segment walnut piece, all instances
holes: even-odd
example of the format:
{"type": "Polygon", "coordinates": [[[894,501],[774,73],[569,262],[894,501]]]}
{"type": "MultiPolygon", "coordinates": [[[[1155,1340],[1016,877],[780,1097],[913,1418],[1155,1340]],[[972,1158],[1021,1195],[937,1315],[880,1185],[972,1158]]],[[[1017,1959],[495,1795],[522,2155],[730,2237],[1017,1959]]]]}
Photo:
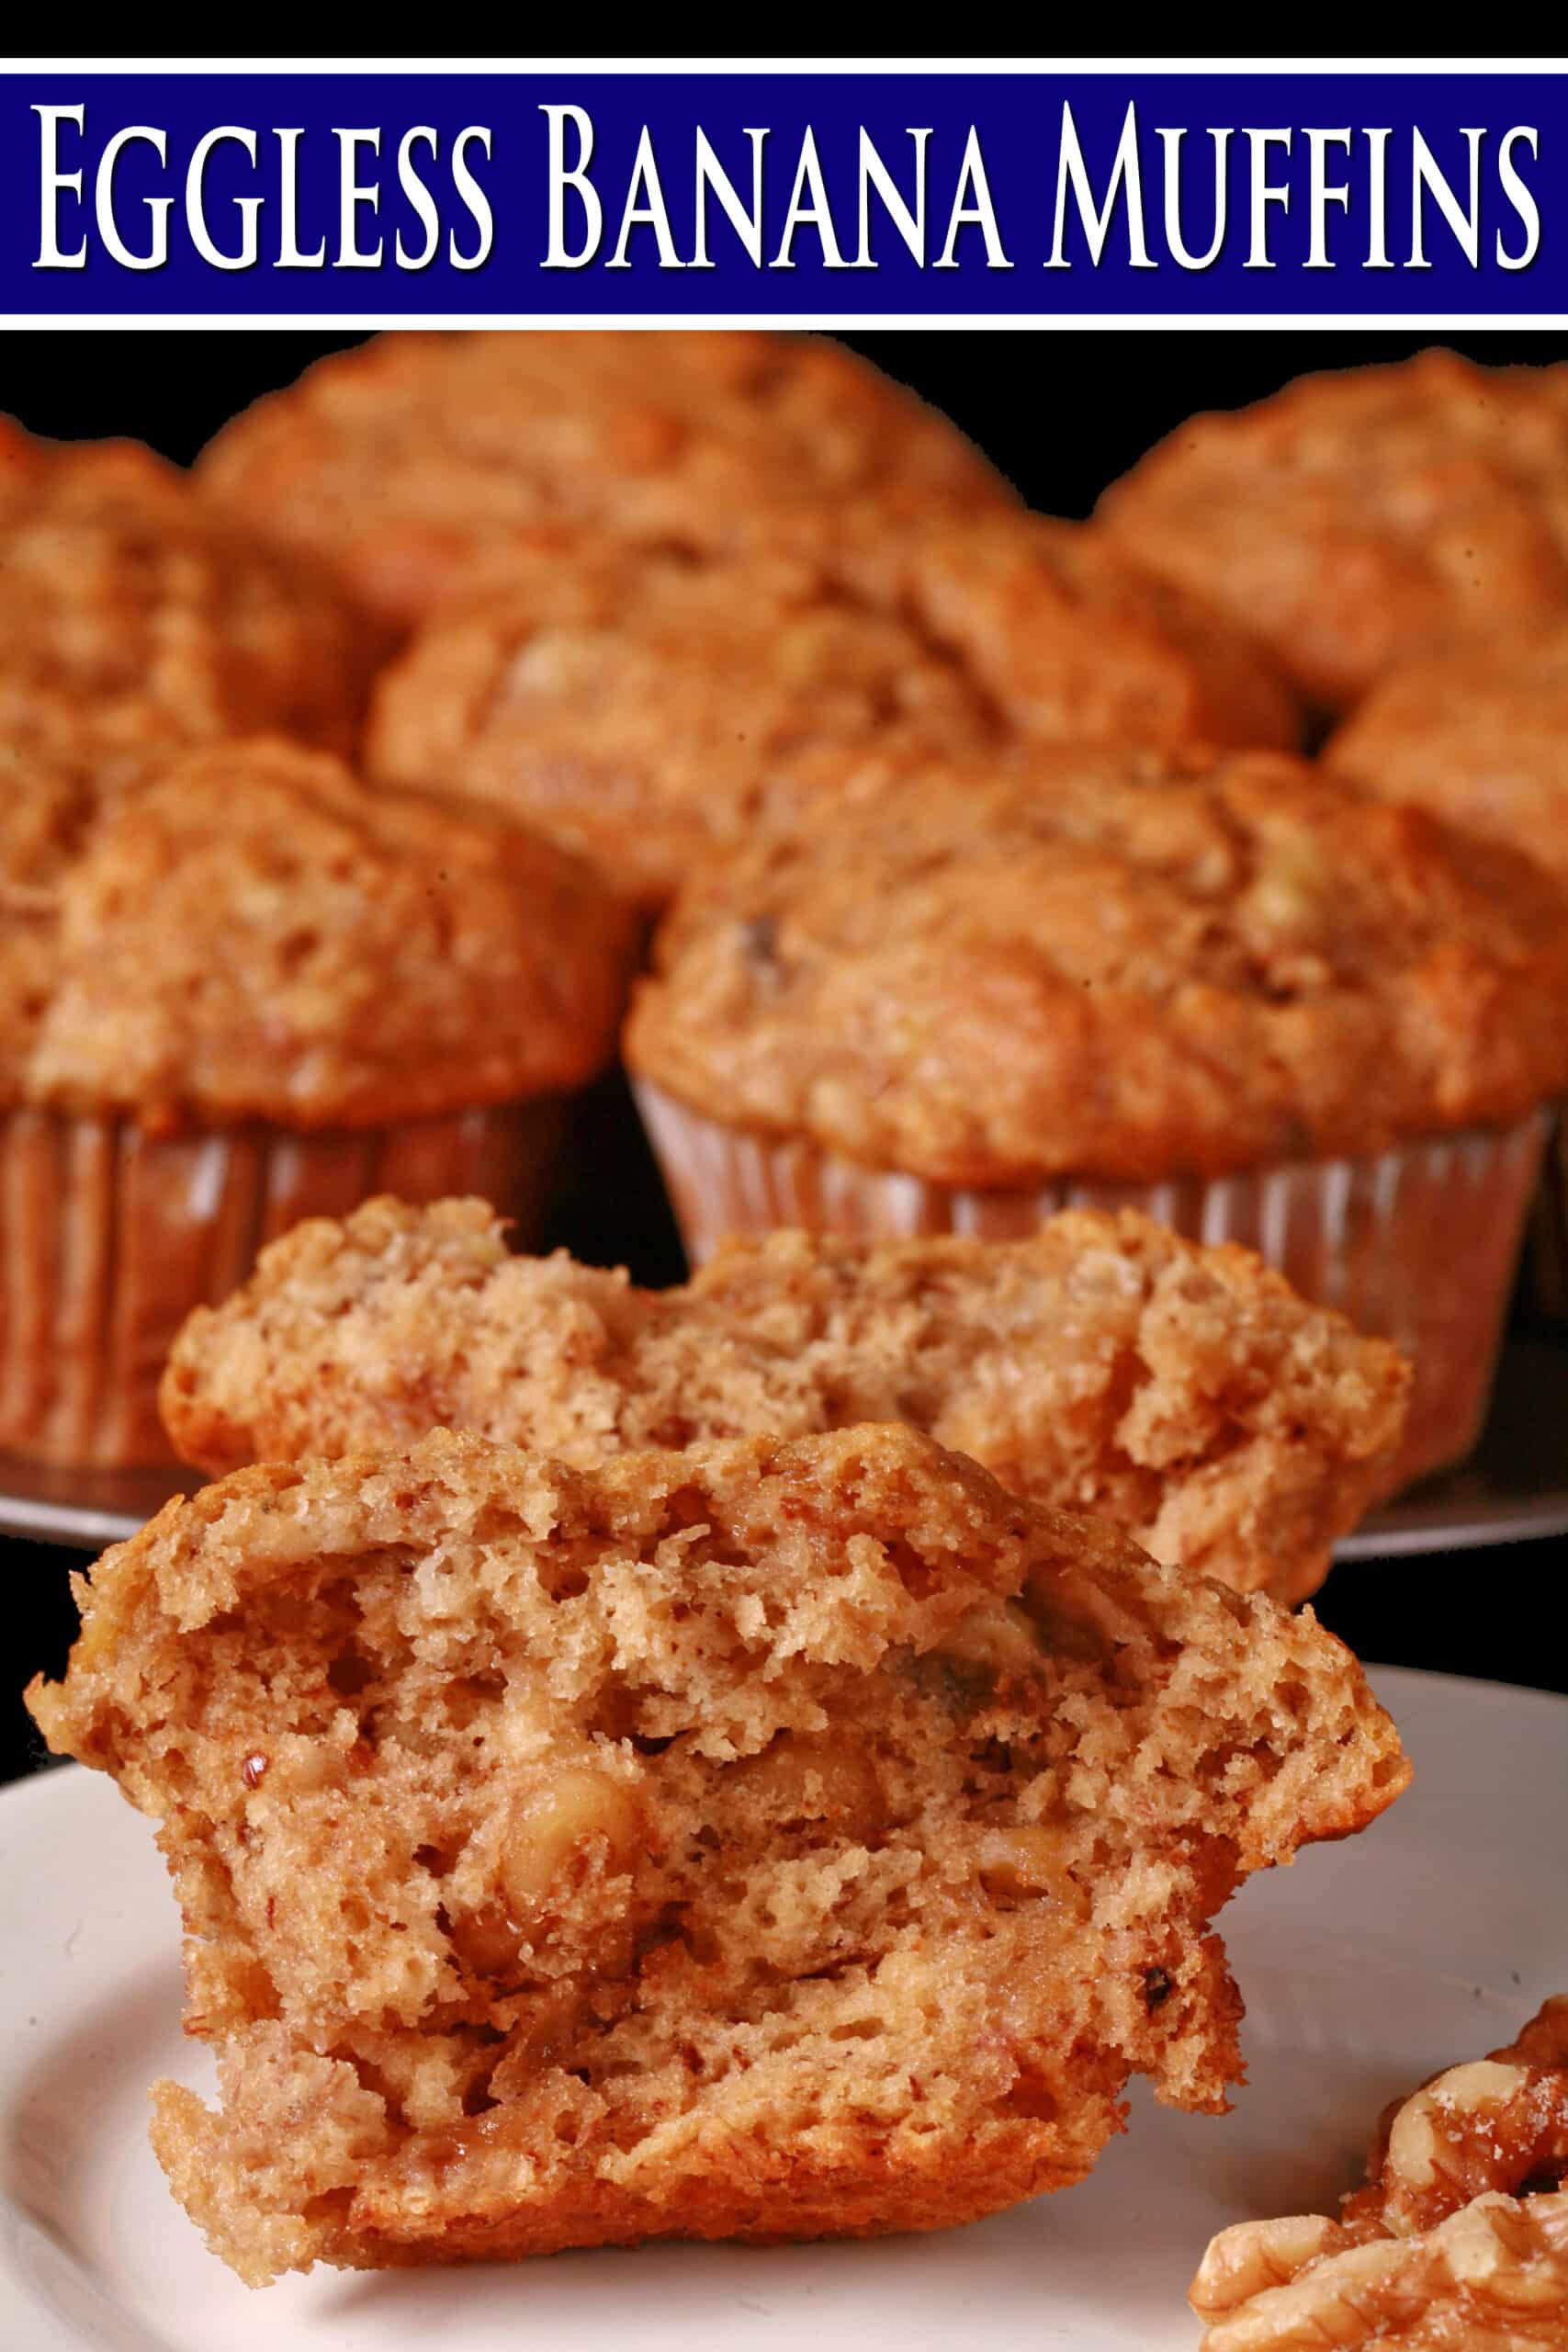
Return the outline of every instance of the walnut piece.
{"type": "Polygon", "coordinates": [[[1213,2239],[1189,2293],[1192,2307],[1208,2324],[1202,2352],[1309,2352],[1373,2344],[1399,2352],[1513,2352],[1513,2347],[1568,2344],[1568,2196],[1561,2188],[1568,2161],[1568,1996],[1549,2000],[1508,2047],[1448,2069],[1384,2112],[1370,2150],[1367,2184],[1343,2200],[1339,2220],[1305,2215],[1236,2225],[1213,2239]]]}
{"type": "Polygon", "coordinates": [[[1193,2306],[1209,2324],[1201,2352],[1314,2352],[1374,2345],[1388,2352],[1515,2352],[1515,2347],[1562,2345],[1568,2320],[1568,2194],[1518,2199],[1492,2192],[1462,2206],[1436,2228],[1409,2239],[1378,2237],[1360,2243],[1340,2225],[1312,2217],[1243,2225],[1214,2239],[1190,2292],[1193,2306]],[[1224,2299],[1235,2290],[1243,2298],[1232,2307],[1224,2299]],[[1303,2246],[1317,2248],[1296,2267],[1303,2246]]]}

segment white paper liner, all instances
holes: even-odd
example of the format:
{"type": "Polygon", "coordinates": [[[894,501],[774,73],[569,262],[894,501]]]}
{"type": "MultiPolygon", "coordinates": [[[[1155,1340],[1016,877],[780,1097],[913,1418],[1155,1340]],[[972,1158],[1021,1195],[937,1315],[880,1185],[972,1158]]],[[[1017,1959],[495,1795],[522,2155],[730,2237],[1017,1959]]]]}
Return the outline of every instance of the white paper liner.
{"type": "Polygon", "coordinates": [[[1517,1259],[1550,1120],[1544,1111],[1504,1130],[1466,1129],[1369,1157],[1295,1163],[1215,1179],[1180,1178],[1144,1186],[1060,1181],[1026,1188],[984,1190],[950,1187],[853,1164],[805,1141],[760,1138],[706,1118],[642,1081],[635,1090],[693,1264],[704,1261],[725,1237],[791,1226],[874,1238],[953,1234],[988,1239],[1023,1238],[1061,1208],[1136,1208],[1193,1240],[1245,1244],[1282,1273],[1303,1296],[1341,1310],[1362,1330],[1393,1339],[1416,1367],[1406,1437],[1385,1492],[1460,1459],[1473,1446],[1484,1418],[1517,1259]]]}
{"type": "Polygon", "coordinates": [[[220,1301],[247,1277],[260,1248],[305,1216],[345,1214],[369,1195],[387,1191],[414,1202],[474,1192],[519,1219],[525,1237],[541,1208],[560,1115],[556,1102],[492,1106],[362,1133],[297,1134],[265,1126],[161,1139],[121,1119],[69,1116],[28,1107],[0,1114],[0,1451],[82,1466],[128,1466],[174,1459],[156,1416],[156,1387],[174,1334],[193,1306],[220,1301]]]}

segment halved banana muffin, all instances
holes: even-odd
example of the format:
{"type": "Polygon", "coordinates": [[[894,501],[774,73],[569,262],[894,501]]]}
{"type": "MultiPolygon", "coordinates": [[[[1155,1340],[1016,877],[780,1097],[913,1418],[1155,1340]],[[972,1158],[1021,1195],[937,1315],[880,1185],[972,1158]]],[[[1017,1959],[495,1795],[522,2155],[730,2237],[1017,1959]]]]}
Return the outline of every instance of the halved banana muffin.
{"type": "Polygon", "coordinates": [[[1394,1349],[1301,1298],[1248,1250],[1191,1244],[1137,1213],[1066,1212],[1024,1242],[986,1243],[943,1236],[878,1244],[793,1231],[731,1244],[682,1289],[641,1291],[620,1272],[508,1254],[503,1220],[480,1200],[447,1200],[423,1209],[382,1197],[343,1219],[310,1219],[267,1248],[254,1276],[222,1306],[192,1314],[175,1345],[160,1397],[167,1430],[180,1455],[205,1469],[403,1446],[437,1425],[467,1430],[587,1466],[613,1453],[750,1433],[795,1438],[854,1421],[903,1419],[979,1459],[1013,1489],[1040,1502],[1101,1512],[1163,1559],[1293,1601],[1322,1583],[1332,1551],[1386,1478],[1403,1430],[1410,1370],[1394,1349]]]}
{"type": "Polygon", "coordinates": [[[974,1464],[897,1426],[620,1456],[590,1472],[442,1431],[399,1456],[246,1470],[164,1513],[77,1586],[85,1624],[63,1686],[28,1693],[51,1745],[110,1772],[158,1827],[185,1914],[189,2029],[220,2045],[221,2106],[162,2085],[153,2141],[178,2195],[220,2254],[252,2283],[319,2259],[364,2267],[669,2236],[772,2239],[942,2227],[1081,2178],[1123,2119],[1123,2086],[1143,2072],[1168,2103],[1218,2112],[1239,2073],[1239,1999],[1209,1920],[1246,1873],[1362,1826],[1400,1792],[1408,1767],[1354,1659],[1313,1620],[1156,1566],[1111,1530],[1016,1501],[974,1464]]]}

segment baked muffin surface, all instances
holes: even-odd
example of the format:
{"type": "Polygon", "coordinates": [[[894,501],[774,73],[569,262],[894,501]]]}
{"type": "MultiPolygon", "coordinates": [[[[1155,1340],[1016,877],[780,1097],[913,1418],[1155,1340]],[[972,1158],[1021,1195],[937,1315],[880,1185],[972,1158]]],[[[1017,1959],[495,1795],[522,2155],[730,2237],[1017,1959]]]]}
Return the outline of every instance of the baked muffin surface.
{"type": "Polygon", "coordinates": [[[1368,794],[1424,808],[1455,827],[1524,852],[1559,876],[1568,877],[1568,624],[1530,630],[1505,642],[1456,650],[1448,655],[1392,669],[1324,747],[1325,763],[1368,794]]]}
{"type": "Polygon", "coordinates": [[[1104,495],[1098,515],[1143,562],[1207,597],[1269,644],[1308,697],[1330,709],[1346,709],[1393,663],[1472,636],[1488,637],[1568,613],[1568,371],[1560,367],[1484,368],[1440,349],[1402,364],[1307,376],[1251,408],[1187,420],[1104,495]]]}
{"type": "Polygon", "coordinates": [[[46,799],[36,772],[0,786],[0,844],[10,868],[0,914],[0,983],[9,1001],[5,1098],[67,1110],[127,1111],[154,1132],[264,1120],[303,1129],[423,1117],[581,1083],[608,1056],[630,951],[631,919],[575,860],[487,813],[400,794],[367,794],[338,760],[276,739],[254,738],[183,752],[129,790],[101,801],[62,780],[46,799]]]}
{"type": "Polygon", "coordinates": [[[1190,743],[1293,750],[1301,741],[1303,714],[1280,669],[1242,622],[1139,564],[1134,550],[1098,526],[1005,509],[984,511],[916,533],[884,535],[844,559],[851,571],[919,615],[925,629],[953,649],[1014,731],[1030,738],[1123,741],[1169,748],[1190,743]]]}
{"type": "Polygon", "coordinates": [[[1002,1185],[1060,1172],[1133,1182],[1382,1148],[1395,1138],[1521,1117],[1560,1084],[1565,1058],[1564,939],[1559,894],[1528,860],[1450,834],[1419,812],[1368,801],[1281,755],[1178,756],[1040,744],[998,763],[990,775],[939,773],[818,817],[810,831],[760,844],[689,887],[658,937],[654,972],[635,996],[626,1050],[637,1075],[733,1128],[806,1136],[850,1159],[950,1183],[1002,1185]]]}
{"type": "Polygon", "coordinates": [[[1092,1523],[1033,1510],[927,1438],[874,1427],[783,1446],[765,1441],[622,1457],[590,1472],[441,1432],[400,1456],[246,1471],[168,1510],[84,1585],[85,1629],[64,1686],[30,1694],[51,1741],[105,1770],[157,1820],[186,1917],[189,2024],[220,2043],[220,2111],[172,2085],[159,2090],[153,2140],[177,2193],[227,2260],[253,2281],[320,2259],[359,2266],[523,2254],[663,2235],[773,2238],[943,2226],[1079,2177],[1116,2128],[1128,2074],[1147,2073],[1167,2102],[1215,2111],[1236,2072],[1237,1998],[1208,1921],[1242,1875],[1361,1826],[1397,1795],[1409,1769],[1351,1657],[1313,1622],[1161,1569],[1092,1523]]]}
{"type": "Polygon", "coordinates": [[[461,584],[466,569],[545,522],[595,526],[630,541],[711,550],[740,545],[816,546],[849,501],[869,507],[887,522],[952,504],[1010,499],[1011,493],[955,428],[845,349],[813,335],[674,330],[647,332],[392,334],[318,364],[294,387],[259,401],[221,431],[199,462],[198,476],[216,500],[263,530],[335,562],[371,607],[400,627],[412,623],[461,584]]]}
{"type": "Polygon", "coordinates": [[[745,842],[759,828],[805,817],[818,796],[841,797],[923,759],[983,753],[1001,733],[995,713],[950,652],[910,619],[854,596],[812,564],[780,556],[708,562],[569,535],[542,533],[509,551],[491,583],[434,620],[378,683],[368,737],[368,765],[380,776],[492,800],[592,859],[614,885],[650,907],[664,904],[701,857],[745,842]]]}
{"type": "Polygon", "coordinates": [[[0,732],[14,757],[19,745],[83,768],[101,789],[151,754],[216,736],[275,729],[345,753],[354,747],[375,647],[371,631],[316,571],[262,544],[212,512],[182,474],[144,447],[128,441],[69,446],[40,441],[0,418],[0,732]]]}
{"type": "Polygon", "coordinates": [[[430,620],[378,684],[367,740],[370,768],[388,778],[492,798],[595,860],[612,883],[653,908],[667,902],[697,861],[738,846],[926,763],[978,761],[1016,737],[1293,746],[1301,714],[1267,659],[1226,622],[1131,564],[1113,543],[1089,528],[999,508],[954,525],[923,523],[889,532],[884,516],[840,515],[836,543],[804,556],[749,549],[737,557],[620,544],[600,533],[540,528],[474,571],[465,594],[430,620]]]}

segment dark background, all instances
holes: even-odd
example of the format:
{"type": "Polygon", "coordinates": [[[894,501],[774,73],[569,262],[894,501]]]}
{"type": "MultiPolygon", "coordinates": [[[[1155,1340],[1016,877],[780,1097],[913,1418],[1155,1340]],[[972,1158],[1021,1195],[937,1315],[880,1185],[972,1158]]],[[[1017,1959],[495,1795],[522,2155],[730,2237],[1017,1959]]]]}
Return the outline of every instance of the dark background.
{"type": "MultiPolygon", "coordinates": [[[[1100,488],[1196,408],[1237,406],[1274,390],[1303,370],[1403,358],[1436,338],[1405,331],[1203,331],[1181,327],[1127,333],[1100,329],[872,331],[841,338],[953,415],[1038,507],[1069,515],[1087,514],[1100,488]]],[[[0,405],[34,431],[67,438],[119,433],[145,439],[175,459],[187,462],[229,415],[262,392],[288,383],[317,356],[366,339],[358,334],[205,328],[185,330],[45,331],[0,333],[0,405]]],[[[1482,361],[1541,361],[1568,357],[1568,334],[1510,330],[1439,338],[1482,361]]]]}
{"type": "MultiPolygon", "coordinates": [[[[1153,441],[1197,408],[1235,406],[1270,392],[1304,369],[1405,357],[1432,337],[1396,332],[1179,330],[1138,332],[877,331],[844,339],[953,415],[1038,507],[1076,517],[1153,441]]],[[[288,382],[313,358],[361,337],[250,329],[38,333],[0,334],[0,404],[34,431],[69,438],[123,433],[147,440],[175,460],[188,461],[225,419],[258,394],[288,382]]],[[[1568,1542],[1537,1541],[1496,1548],[1341,1565],[1316,1602],[1319,1615],[1366,1658],[1568,1690],[1568,1652],[1555,1628],[1568,1542]]],[[[626,1263],[647,1283],[679,1279],[680,1255],[630,1104],[613,1082],[585,1102],[580,1165],[600,1170],[593,1188],[560,1204],[552,1236],[589,1260],[626,1263]]],[[[0,1781],[41,1761],[40,1747],[13,1694],[37,1670],[60,1671],[75,1623],[65,1578],[77,1556],[45,1546],[0,1541],[6,1659],[0,1676],[0,1781]]],[[[1511,331],[1442,338],[1485,362],[1568,358],[1568,336],[1511,331]]],[[[1560,1444],[1563,1485],[1568,1486],[1568,1329],[1562,1342],[1562,1399],[1560,1444]]]]}

